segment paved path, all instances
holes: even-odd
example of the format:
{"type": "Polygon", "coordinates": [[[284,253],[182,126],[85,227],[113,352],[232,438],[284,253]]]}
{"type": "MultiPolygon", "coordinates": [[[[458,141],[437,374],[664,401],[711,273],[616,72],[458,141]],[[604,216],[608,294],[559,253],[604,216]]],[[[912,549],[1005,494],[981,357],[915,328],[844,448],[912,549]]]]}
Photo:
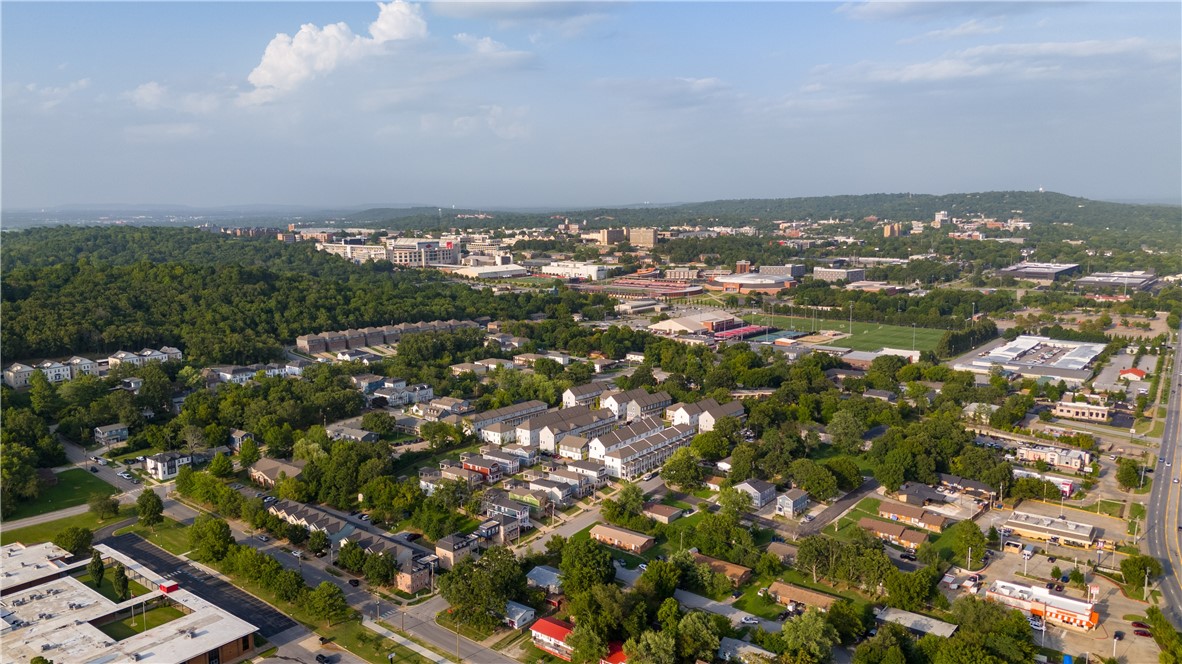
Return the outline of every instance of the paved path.
{"type": "Polygon", "coordinates": [[[440,655],[383,627],[371,619],[366,618],[361,622],[364,626],[372,631],[392,640],[419,654],[427,660],[441,664],[452,661],[440,655]]]}
{"type": "Polygon", "coordinates": [[[812,522],[799,525],[797,530],[800,538],[819,533],[825,526],[834,521],[851,509],[862,499],[875,491],[880,484],[874,478],[865,478],[861,486],[843,496],[816,516],[812,522]]]}
{"type": "Polygon", "coordinates": [[[1172,374],[1163,378],[1169,380],[1171,388],[1160,452],[1161,456],[1172,463],[1173,468],[1167,469],[1159,464],[1147,504],[1146,537],[1149,553],[1161,562],[1165,573],[1158,585],[1163,595],[1163,613],[1177,627],[1182,624],[1182,544],[1179,536],[1182,529],[1181,485],[1175,483],[1182,460],[1182,378],[1182,353],[1176,353],[1172,374]]]}

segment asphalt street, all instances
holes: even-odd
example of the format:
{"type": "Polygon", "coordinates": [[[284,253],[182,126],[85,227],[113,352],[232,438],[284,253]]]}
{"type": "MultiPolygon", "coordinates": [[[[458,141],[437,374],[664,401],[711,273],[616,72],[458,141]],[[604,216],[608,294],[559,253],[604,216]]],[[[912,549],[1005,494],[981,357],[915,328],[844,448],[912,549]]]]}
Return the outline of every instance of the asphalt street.
{"type": "Polygon", "coordinates": [[[1182,526],[1182,484],[1176,483],[1182,467],[1182,437],[1180,413],[1182,406],[1182,364],[1176,347],[1173,370],[1168,378],[1171,389],[1159,455],[1172,463],[1168,470],[1163,463],[1159,463],[1147,506],[1147,542],[1149,553],[1162,562],[1164,573],[1159,585],[1164,599],[1162,610],[1176,628],[1182,625],[1182,544],[1179,537],[1182,526]]]}

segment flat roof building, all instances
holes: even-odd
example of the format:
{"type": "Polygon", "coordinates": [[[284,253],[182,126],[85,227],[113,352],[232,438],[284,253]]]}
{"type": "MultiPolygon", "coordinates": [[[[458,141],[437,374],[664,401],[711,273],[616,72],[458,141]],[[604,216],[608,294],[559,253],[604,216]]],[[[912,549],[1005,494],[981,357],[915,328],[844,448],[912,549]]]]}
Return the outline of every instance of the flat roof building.
{"type": "Polygon", "coordinates": [[[951,368],[981,374],[990,374],[996,366],[1005,371],[1028,377],[1062,380],[1071,385],[1078,385],[1089,379],[1093,374],[1092,362],[1105,349],[1105,344],[1062,340],[1039,336],[1021,335],[1011,341],[998,340],[953,361],[951,368]]]}
{"type": "Polygon", "coordinates": [[[876,620],[881,623],[893,623],[901,625],[917,636],[932,634],[941,638],[949,638],[954,634],[958,627],[957,625],[937,620],[924,615],[894,608],[884,608],[876,614],[876,620]]]}
{"type": "Polygon", "coordinates": [[[1067,597],[1040,586],[1033,586],[998,580],[990,584],[986,592],[986,599],[1018,609],[1037,617],[1043,618],[1046,622],[1074,628],[1093,629],[1098,625],[1099,617],[1092,603],[1067,597]]]}
{"type": "Polygon", "coordinates": [[[1141,270],[1137,271],[1098,272],[1076,279],[1074,283],[1076,287],[1086,290],[1147,290],[1156,284],[1158,280],[1153,270],[1141,270]]]}
{"type": "Polygon", "coordinates": [[[1069,276],[1078,272],[1079,264],[1070,264],[1027,262],[1020,262],[1005,268],[997,270],[997,275],[1003,277],[1009,276],[1018,279],[1049,283],[1063,277],[1069,276]]]}
{"type": "Polygon", "coordinates": [[[837,268],[815,267],[812,275],[815,280],[831,282],[843,281],[846,282],[855,282],[865,280],[865,270],[860,268],[837,268]]]}
{"type": "Polygon", "coordinates": [[[1062,544],[1086,548],[1091,546],[1096,540],[1096,528],[1088,524],[1050,517],[1015,511],[1005,523],[1004,527],[1012,529],[1015,534],[1044,541],[1056,541],[1062,544]]]}

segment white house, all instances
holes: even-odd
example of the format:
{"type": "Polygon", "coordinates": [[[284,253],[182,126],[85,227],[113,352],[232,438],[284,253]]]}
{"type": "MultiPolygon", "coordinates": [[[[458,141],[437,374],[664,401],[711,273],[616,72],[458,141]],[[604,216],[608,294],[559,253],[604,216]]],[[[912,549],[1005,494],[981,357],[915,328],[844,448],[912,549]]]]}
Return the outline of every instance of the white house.
{"type": "Polygon", "coordinates": [[[193,456],[184,452],[173,451],[158,454],[148,457],[144,463],[145,469],[149,475],[161,482],[176,477],[181,466],[193,464],[193,456]]]}

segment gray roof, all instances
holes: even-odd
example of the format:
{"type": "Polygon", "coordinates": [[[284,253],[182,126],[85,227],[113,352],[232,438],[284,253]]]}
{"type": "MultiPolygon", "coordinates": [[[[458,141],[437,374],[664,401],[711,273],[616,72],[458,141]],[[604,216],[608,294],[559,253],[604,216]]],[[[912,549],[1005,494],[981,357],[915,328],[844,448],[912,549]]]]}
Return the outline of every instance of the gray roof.
{"type": "Polygon", "coordinates": [[[530,570],[526,575],[527,580],[538,586],[547,588],[551,587],[560,588],[562,584],[559,570],[553,567],[544,565],[540,565],[530,570]]]}

